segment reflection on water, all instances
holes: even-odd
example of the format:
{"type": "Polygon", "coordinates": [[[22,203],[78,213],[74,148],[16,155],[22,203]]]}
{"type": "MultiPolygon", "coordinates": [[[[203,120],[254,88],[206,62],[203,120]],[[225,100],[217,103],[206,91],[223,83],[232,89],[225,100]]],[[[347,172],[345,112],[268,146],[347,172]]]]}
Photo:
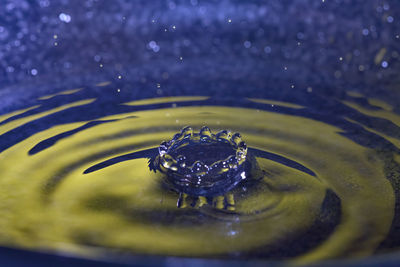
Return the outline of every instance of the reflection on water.
{"type": "Polygon", "coordinates": [[[83,87],[41,97],[37,105],[0,116],[0,213],[0,241],[1,245],[44,250],[61,250],[95,257],[106,251],[178,256],[286,259],[299,263],[307,263],[323,259],[360,257],[395,249],[398,245],[398,191],[400,155],[400,117],[385,104],[350,93],[344,101],[338,101],[322,106],[316,102],[306,105],[263,99],[215,99],[207,97],[177,97],[141,100],[128,99],[106,102],[92,95],[88,98],[83,87]],[[148,161],[163,140],[169,139],[185,125],[191,125],[197,132],[204,124],[216,131],[226,129],[241,133],[264,175],[259,179],[241,184],[230,191],[229,199],[207,199],[205,205],[187,205],[177,207],[178,193],[163,186],[163,173],[149,171],[148,161]],[[215,201],[234,201],[234,209],[223,209],[215,201]]]}

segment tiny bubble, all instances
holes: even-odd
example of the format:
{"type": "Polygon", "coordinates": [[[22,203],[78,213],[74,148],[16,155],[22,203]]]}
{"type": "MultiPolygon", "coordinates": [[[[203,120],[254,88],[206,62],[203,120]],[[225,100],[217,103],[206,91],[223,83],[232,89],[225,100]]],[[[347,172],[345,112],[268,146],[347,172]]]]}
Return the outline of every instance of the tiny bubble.
{"type": "Polygon", "coordinates": [[[120,75],[119,74],[118,79],[122,79],[122,76],[120,75]]]}
{"type": "Polygon", "coordinates": [[[31,69],[31,73],[34,77],[35,76],[38,74],[38,71],[35,69],[31,69]]]}
{"type": "Polygon", "coordinates": [[[174,10],[176,8],[176,4],[174,2],[170,2],[169,5],[169,9],[174,10]]]}
{"type": "Polygon", "coordinates": [[[383,6],[383,9],[387,11],[387,10],[391,9],[390,8],[389,4],[385,3],[383,6]]]}
{"type": "Polygon", "coordinates": [[[62,65],[64,65],[64,68],[68,69],[69,68],[73,65],[69,62],[66,62],[62,65]]]}
{"type": "Polygon", "coordinates": [[[168,72],[164,72],[163,74],[162,72],[162,78],[165,80],[169,78],[169,73],[168,72]]]}
{"type": "Polygon", "coordinates": [[[381,65],[383,68],[387,68],[389,64],[388,63],[387,61],[382,61],[381,65]]]}
{"type": "Polygon", "coordinates": [[[304,39],[305,36],[304,33],[300,32],[297,33],[297,38],[300,39],[304,39]]]}
{"type": "Polygon", "coordinates": [[[337,70],[334,72],[335,79],[336,78],[337,79],[341,78],[342,74],[341,71],[337,70]]]}
{"type": "Polygon", "coordinates": [[[98,62],[101,60],[101,56],[99,55],[95,55],[94,58],[95,61],[98,62]]]}
{"type": "Polygon", "coordinates": [[[65,13],[60,13],[59,15],[59,19],[64,22],[67,23],[69,23],[71,20],[71,16],[65,13]]]}
{"type": "Polygon", "coordinates": [[[43,7],[48,7],[50,4],[51,3],[47,0],[40,0],[39,3],[40,6],[43,7]]]}
{"type": "Polygon", "coordinates": [[[151,49],[155,47],[156,45],[157,47],[157,43],[154,41],[150,41],[148,44],[148,45],[151,49]]]}

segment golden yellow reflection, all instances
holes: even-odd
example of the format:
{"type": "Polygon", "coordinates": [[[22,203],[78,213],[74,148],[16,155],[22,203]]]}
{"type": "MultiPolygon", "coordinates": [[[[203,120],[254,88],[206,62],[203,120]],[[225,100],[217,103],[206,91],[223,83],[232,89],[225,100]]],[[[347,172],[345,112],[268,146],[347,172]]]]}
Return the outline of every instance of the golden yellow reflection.
{"type": "Polygon", "coordinates": [[[265,99],[252,98],[248,98],[248,100],[253,101],[251,102],[266,104],[280,106],[287,107],[291,108],[298,109],[304,108],[304,106],[299,105],[291,103],[284,102],[271,100],[265,99]]]}
{"type": "Polygon", "coordinates": [[[76,88],[78,89],[73,89],[67,90],[54,94],[43,96],[37,99],[41,100],[45,100],[50,99],[56,96],[65,95],[70,95],[78,92],[82,90],[84,88],[76,88]]]}
{"type": "Polygon", "coordinates": [[[9,113],[0,116],[0,122],[2,122],[14,116],[20,115],[31,110],[33,110],[39,107],[40,107],[40,105],[36,105],[25,109],[19,110],[9,113]]]}
{"type": "MultiPolygon", "coordinates": [[[[2,172],[0,182],[0,244],[27,248],[66,251],[94,257],[102,254],[102,250],[94,247],[108,248],[135,253],[202,257],[218,255],[235,251],[250,251],[256,248],[279,243],[282,236],[289,237],[297,232],[304,232],[311,226],[318,215],[327,189],[333,190],[341,200],[341,221],[332,234],[315,248],[294,259],[293,263],[300,264],[338,257],[370,255],[389,232],[394,213],[394,194],[391,185],[385,177],[383,163],[378,160],[371,160],[372,150],[361,146],[339,134],[340,129],[311,119],[250,109],[213,106],[192,106],[143,111],[108,116],[101,119],[124,118],[87,129],[59,141],[55,145],[32,156],[28,155],[29,150],[42,141],[83,125],[88,122],[71,123],[57,126],[31,136],[0,154],[0,168],[2,172]],[[241,133],[249,146],[281,155],[302,164],[316,172],[317,178],[267,159],[258,158],[259,165],[267,173],[254,189],[227,198],[235,203],[235,210],[228,213],[213,210],[203,199],[201,207],[178,209],[176,205],[178,194],[162,189],[161,182],[163,178],[159,173],[150,172],[145,158],[122,162],[89,174],[82,174],[86,169],[102,161],[139,150],[155,147],[162,141],[169,139],[186,124],[198,130],[205,124],[214,131],[226,129],[241,133]],[[51,186],[52,190],[43,190],[51,186]]],[[[0,127],[0,133],[5,132],[27,122],[70,107],[87,104],[94,100],[88,99],[14,121],[0,127]]],[[[180,98],[146,100],[128,104],[139,105],[180,101],[180,98]]],[[[201,97],[181,99],[190,101],[206,99],[201,97]]]]}
{"type": "Polygon", "coordinates": [[[147,105],[154,104],[167,103],[176,102],[195,101],[199,101],[206,100],[210,97],[200,96],[194,96],[190,97],[167,97],[157,98],[138,100],[130,102],[124,103],[124,105],[135,106],[147,105]]]}

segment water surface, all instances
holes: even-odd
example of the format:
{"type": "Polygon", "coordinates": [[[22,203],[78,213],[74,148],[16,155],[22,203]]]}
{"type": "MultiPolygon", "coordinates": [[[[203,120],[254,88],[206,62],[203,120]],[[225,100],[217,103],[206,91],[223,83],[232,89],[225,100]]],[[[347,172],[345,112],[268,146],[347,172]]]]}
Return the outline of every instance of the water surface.
{"type": "Polygon", "coordinates": [[[271,98],[215,97],[193,95],[140,99],[125,93],[121,98],[112,83],[101,84],[63,90],[31,99],[21,109],[4,112],[0,118],[0,212],[0,245],[42,251],[63,252],[86,257],[101,258],[106,253],[114,254],[171,256],[228,259],[247,259],[280,260],[302,263],[331,259],[350,259],[397,251],[398,243],[398,191],[400,155],[400,117],[389,104],[350,91],[341,99],[329,99],[311,93],[306,103],[299,101],[283,101],[271,98]],[[163,186],[164,175],[150,171],[148,164],[148,154],[142,152],[156,147],[189,124],[197,131],[206,124],[214,132],[225,129],[240,133],[250,148],[261,152],[255,155],[264,176],[256,182],[242,183],[227,194],[210,199],[202,206],[191,205],[190,200],[182,207],[176,207],[180,194],[163,186]],[[234,201],[234,211],[217,204],[228,197],[234,201]],[[112,90],[116,96],[104,98],[101,90],[112,90]],[[99,168],[94,166],[116,158],[120,159],[99,168]]]}

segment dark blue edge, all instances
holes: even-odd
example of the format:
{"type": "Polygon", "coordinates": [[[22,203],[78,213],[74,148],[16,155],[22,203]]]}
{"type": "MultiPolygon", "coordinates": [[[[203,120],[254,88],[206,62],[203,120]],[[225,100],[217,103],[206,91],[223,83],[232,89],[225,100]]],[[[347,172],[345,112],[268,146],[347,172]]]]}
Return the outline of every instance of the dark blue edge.
{"type": "MultiPolygon", "coordinates": [[[[107,260],[103,259],[96,259],[82,258],[72,255],[58,255],[47,252],[42,252],[32,251],[14,248],[0,247],[0,260],[3,266],[11,267],[18,266],[36,266],[40,267],[55,266],[77,266],[75,267],[88,266],[104,267],[107,266],[113,267],[134,266],[206,266],[210,267],[215,266],[288,266],[288,263],[275,261],[261,260],[238,260],[216,259],[207,259],[175,257],[147,256],[142,255],[132,256],[119,255],[107,253],[103,258],[107,257],[107,260]]],[[[400,253],[393,253],[389,254],[382,254],[358,260],[340,260],[324,261],[306,266],[328,266],[326,267],[341,266],[355,267],[358,266],[382,266],[384,267],[399,266],[400,258],[400,253]]]]}

